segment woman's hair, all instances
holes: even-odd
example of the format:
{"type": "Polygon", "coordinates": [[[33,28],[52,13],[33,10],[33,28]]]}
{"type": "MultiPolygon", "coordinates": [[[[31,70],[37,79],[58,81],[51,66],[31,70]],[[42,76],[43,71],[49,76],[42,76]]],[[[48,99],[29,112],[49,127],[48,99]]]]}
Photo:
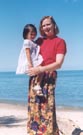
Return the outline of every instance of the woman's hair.
{"type": "Polygon", "coordinates": [[[26,24],[23,30],[23,38],[26,39],[27,35],[30,31],[35,32],[37,35],[37,30],[35,26],[32,24],[26,24]]]}
{"type": "Polygon", "coordinates": [[[56,36],[59,32],[59,29],[53,17],[51,16],[45,16],[41,19],[39,29],[40,33],[42,36],[46,36],[42,28],[42,24],[44,20],[49,18],[54,25],[55,26],[54,31],[54,32],[56,36]]]}

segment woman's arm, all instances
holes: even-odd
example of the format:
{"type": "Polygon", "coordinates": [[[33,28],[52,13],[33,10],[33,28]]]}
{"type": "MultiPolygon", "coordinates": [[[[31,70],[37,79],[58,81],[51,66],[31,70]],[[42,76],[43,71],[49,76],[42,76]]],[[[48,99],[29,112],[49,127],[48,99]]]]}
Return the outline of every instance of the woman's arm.
{"type": "Polygon", "coordinates": [[[33,67],[32,62],[30,51],[30,48],[27,48],[25,49],[28,62],[28,66],[29,68],[33,67]]]}
{"type": "Polygon", "coordinates": [[[42,72],[47,71],[53,71],[57,69],[61,68],[62,64],[64,60],[64,54],[57,54],[56,57],[56,62],[53,63],[45,66],[40,67],[40,71],[42,72]]]}
{"type": "Polygon", "coordinates": [[[35,75],[36,75],[42,72],[49,71],[53,71],[57,69],[61,68],[62,64],[64,60],[65,55],[63,54],[57,54],[56,57],[56,62],[53,63],[45,66],[40,66],[32,68],[31,67],[29,71],[28,69],[28,75],[32,76],[35,75]]]}

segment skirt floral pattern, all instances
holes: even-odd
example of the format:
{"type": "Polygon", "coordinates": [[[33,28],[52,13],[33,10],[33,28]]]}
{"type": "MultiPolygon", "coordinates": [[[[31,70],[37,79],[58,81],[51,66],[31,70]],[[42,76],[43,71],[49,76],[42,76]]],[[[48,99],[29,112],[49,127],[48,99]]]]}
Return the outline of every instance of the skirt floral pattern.
{"type": "Polygon", "coordinates": [[[28,101],[28,116],[27,127],[27,131],[28,135],[59,135],[59,131],[56,120],[56,116],[55,99],[55,86],[56,84],[57,72],[55,71],[51,72],[45,72],[39,75],[32,77],[30,77],[29,84],[28,101]],[[43,96],[38,96],[33,89],[34,89],[34,86],[38,83],[39,83],[42,89],[43,96]]]}

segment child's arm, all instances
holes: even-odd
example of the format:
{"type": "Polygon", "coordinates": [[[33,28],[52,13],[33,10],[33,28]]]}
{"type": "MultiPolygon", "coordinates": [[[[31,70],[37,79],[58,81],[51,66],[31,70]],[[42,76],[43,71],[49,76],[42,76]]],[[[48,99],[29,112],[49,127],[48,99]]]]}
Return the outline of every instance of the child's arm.
{"type": "Polygon", "coordinates": [[[31,58],[30,49],[31,48],[27,48],[25,49],[28,62],[28,66],[29,68],[33,67],[31,58]]]}

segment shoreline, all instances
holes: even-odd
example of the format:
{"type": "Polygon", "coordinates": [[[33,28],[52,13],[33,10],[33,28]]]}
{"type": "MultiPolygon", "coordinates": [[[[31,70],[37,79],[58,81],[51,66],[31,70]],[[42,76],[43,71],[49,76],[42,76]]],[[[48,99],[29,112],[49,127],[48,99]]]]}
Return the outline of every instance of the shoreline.
{"type": "MultiPolygon", "coordinates": [[[[22,107],[26,106],[25,107],[27,106],[27,101],[22,101],[18,100],[20,101],[14,100],[5,100],[1,99],[3,100],[0,99],[0,106],[1,104],[5,105],[3,104],[13,106],[17,105],[22,107]]],[[[65,110],[69,111],[67,110],[76,111],[83,111],[83,107],[79,107],[77,106],[78,107],[74,106],[70,105],[72,106],[62,105],[56,105],[57,110],[63,110],[67,111],[65,110]]]]}
{"type": "MultiPolygon", "coordinates": [[[[27,127],[26,129],[27,121],[27,104],[23,105],[16,103],[18,104],[6,103],[1,103],[0,101],[0,128],[2,135],[11,135],[12,132],[12,135],[16,135],[14,134],[21,135],[28,135],[27,132],[27,127]]],[[[82,133],[78,135],[83,135],[83,110],[77,109],[60,107],[56,107],[56,111],[57,121],[60,131],[61,131],[65,134],[63,135],[72,135],[71,133],[75,131],[76,129],[80,130],[80,133],[82,133]]],[[[61,133],[60,135],[62,135],[61,133]]]]}

